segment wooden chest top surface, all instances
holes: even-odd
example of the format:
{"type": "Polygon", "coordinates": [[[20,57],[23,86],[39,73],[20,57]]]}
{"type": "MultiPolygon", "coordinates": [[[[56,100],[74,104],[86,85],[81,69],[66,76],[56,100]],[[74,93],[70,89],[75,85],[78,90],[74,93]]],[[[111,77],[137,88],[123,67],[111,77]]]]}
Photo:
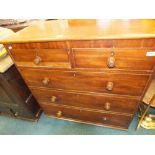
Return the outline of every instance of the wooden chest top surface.
{"type": "Polygon", "coordinates": [[[140,38],[155,38],[155,20],[151,19],[147,20],[61,20],[43,21],[39,21],[35,22],[30,26],[20,31],[6,39],[0,41],[0,43],[9,43],[28,42],[46,41],[59,40],[79,40],[100,39],[119,39],[140,38]]]}

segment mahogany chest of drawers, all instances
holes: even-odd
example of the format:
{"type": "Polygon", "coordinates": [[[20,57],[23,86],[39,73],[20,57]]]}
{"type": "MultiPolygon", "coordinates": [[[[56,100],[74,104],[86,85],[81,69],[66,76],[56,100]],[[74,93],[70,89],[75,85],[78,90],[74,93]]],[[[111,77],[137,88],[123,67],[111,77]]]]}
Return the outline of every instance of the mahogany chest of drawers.
{"type": "Polygon", "coordinates": [[[1,41],[8,50],[17,67],[28,86],[44,111],[48,116],[85,123],[127,130],[143,96],[149,85],[155,70],[154,68],[155,64],[155,20],[113,20],[109,21],[99,20],[57,20],[55,21],[38,22],[26,28],[7,39],[1,41]]]}

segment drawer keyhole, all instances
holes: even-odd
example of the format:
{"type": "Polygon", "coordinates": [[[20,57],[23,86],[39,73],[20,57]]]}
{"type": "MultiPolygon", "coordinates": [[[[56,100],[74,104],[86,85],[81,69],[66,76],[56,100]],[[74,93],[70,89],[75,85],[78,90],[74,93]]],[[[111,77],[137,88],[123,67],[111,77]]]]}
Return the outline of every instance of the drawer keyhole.
{"type": "Polygon", "coordinates": [[[113,82],[107,82],[106,88],[108,91],[112,91],[113,90],[113,86],[114,86],[113,82]]]}
{"type": "Polygon", "coordinates": [[[111,52],[107,62],[107,66],[110,68],[114,68],[115,66],[115,61],[114,52],[111,52]]]}
{"type": "Polygon", "coordinates": [[[34,62],[37,66],[38,65],[40,64],[42,60],[41,57],[37,56],[36,56],[34,60],[34,62]]]}
{"type": "Polygon", "coordinates": [[[48,78],[44,78],[42,81],[42,84],[45,86],[49,84],[50,80],[48,78]]]}
{"type": "Polygon", "coordinates": [[[57,97],[56,96],[52,96],[50,99],[51,103],[55,103],[57,101],[57,97]]]}

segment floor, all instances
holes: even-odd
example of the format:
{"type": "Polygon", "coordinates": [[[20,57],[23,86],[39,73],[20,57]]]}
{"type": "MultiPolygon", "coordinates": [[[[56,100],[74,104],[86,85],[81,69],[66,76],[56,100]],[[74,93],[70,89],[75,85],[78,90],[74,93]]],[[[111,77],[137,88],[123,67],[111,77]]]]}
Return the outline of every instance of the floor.
{"type": "Polygon", "coordinates": [[[148,130],[141,128],[140,129],[136,131],[135,129],[137,124],[137,117],[135,116],[130,126],[128,131],[115,130],[113,129],[95,126],[93,125],[89,125],[77,123],[61,120],[56,119],[52,118],[48,118],[44,113],[41,116],[41,117],[38,122],[31,122],[15,119],[3,116],[0,116],[0,134],[3,135],[121,135],[148,135],[155,135],[155,130],[148,130]]]}

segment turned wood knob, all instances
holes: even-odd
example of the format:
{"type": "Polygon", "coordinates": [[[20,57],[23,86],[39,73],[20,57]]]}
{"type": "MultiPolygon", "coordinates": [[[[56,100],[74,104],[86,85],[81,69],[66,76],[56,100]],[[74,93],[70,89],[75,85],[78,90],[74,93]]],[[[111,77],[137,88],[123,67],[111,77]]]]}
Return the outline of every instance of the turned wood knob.
{"type": "Polygon", "coordinates": [[[108,57],[107,66],[110,68],[114,68],[115,66],[115,61],[114,52],[111,52],[109,59],[108,57]]]}
{"type": "Polygon", "coordinates": [[[41,60],[42,61],[41,57],[37,56],[36,56],[34,60],[34,62],[36,65],[40,64],[41,60]]]}
{"type": "Polygon", "coordinates": [[[50,100],[52,103],[56,102],[57,98],[56,96],[52,96],[50,100]]]}
{"type": "Polygon", "coordinates": [[[106,89],[109,91],[113,90],[113,84],[114,86],[113,82],[107,82],[106,89]]]}
{"type": "Polygon", "coordinates": [[[46,84],[47,86],[50,80],[48,78],[44,78],[42,81],[42,84],[46,86],[46,84]]]}
{"type": "Polygon", "coordinates": [[[107,121],[107,117],[103,117],[103,121],[107,121]]]}
{"type": "Polygon", "coordinates": [[[56,114],[57,117],[61,117],[62,115],[62,111],[58,111],[56,114]]]}
{"type": "Polygon", "coordinates": [[[110,110],[110,103],[108,102],[105,103],[105,108],[106,110],[110,110]]]}
{"type": "Polygon", "coordinates": [[[7,47],[9,48],[7,49],[12,50],[12,46],[11,45],[7,47]]]}

